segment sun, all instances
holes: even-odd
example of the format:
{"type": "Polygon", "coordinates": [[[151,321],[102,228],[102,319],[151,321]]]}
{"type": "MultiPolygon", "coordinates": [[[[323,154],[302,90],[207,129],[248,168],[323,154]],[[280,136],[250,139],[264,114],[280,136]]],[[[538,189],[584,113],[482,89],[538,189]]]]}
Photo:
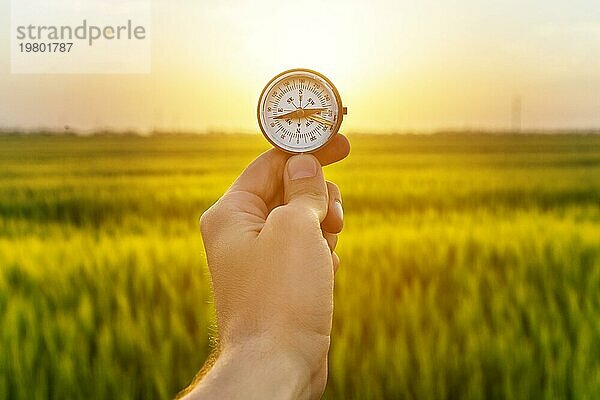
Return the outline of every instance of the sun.
{"type": "MultiPolygon", "coordinates": [[[[200,126],[206,121],[219,121],[218,128],[235,131],[244,127],[257,127],[255,114],[249,104],[256,104],[260,92],[269,79],[286,70],[300,68],[315,70],[325,75],[337,86],[349,110],[345,131],[356,129],[360,125],[373,129],[390,121],[381,116],[383,111],[394,118],[394,89],[394,81],[403,75],[402,67],[419,44],[409,32],[414,29],[407,11],[395,2],[385,3],[389,10],[382,15],[380,8],[376,14],[370,3],[351,1],[322,1],[276,2],[259,0],[251,2],[237,2],[222,1],[203,9],[200,18],[194,23],[195,31],[179,32],[187,41],[172,40],[173,45],[183,47],[178,51],[173,51],[173,55],[185,53],[185,73],[172,76],[169,86],[186,88],[170,103],[179,111],[189,109],[200,126]],[[190,109],[192,104],[197,105],[200,100],[203,106],[190,109]]],[[[156,68],[171,69],[170,57],[160,55],[156,68]]]]}

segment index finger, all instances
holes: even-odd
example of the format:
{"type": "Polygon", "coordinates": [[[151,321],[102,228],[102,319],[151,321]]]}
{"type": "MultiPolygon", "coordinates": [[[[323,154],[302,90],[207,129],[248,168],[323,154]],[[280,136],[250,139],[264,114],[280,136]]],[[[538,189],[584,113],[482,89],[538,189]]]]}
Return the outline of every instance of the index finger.
{"type": "Polygon", "coordinates": [[[350,144],[347,138],[343,135],[338,133],[326,146],[314,153],[315,157],[318,159],[322,166],[328,165],[339,161],[347,157],[350,151],[350,144]]]}

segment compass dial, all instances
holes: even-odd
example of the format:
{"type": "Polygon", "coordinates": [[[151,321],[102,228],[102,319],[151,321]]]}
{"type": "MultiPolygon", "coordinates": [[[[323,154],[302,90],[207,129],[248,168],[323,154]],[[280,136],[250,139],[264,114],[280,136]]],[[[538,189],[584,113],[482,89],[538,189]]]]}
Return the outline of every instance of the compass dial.
{"type": "Polygon", "coordinates": [[[294,69],[279,74],[268,83],[261,94],[258,106],[258,117],[260,128],[267,139],[275,146],[287,152],[294,153],[306,153],[313,152],[325,145],[335,134],[339,129],[345,109],[342,105],[340,96],[334,85],[324,76],[317,72],[305,69],[294,69]]]}

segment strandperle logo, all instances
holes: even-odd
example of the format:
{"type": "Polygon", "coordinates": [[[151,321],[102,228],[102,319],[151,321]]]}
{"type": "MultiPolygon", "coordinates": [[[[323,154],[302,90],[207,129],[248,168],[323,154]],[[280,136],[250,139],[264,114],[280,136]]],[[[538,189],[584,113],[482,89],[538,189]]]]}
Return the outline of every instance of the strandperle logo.
{"type": "Polygon", "coordinates": [[[146,28],[141,25],[134,25],[133,20],[128,20],[126,24],[113,26],[109,25],[103,26],[88,24],[88,21],[84,19],[81,25],[74,27],[68,25],[58,26],[33,25],[23,26],[19,26],[16,28],[18,40],[50,41],[81,40],[85,40],[91,46],[98,40],[142,40],[146,39],[146,28]]]}
{"type": "Polygon", "coordinates": [[[151,0],[108,1],[104,0],[11,0],[11,72],[21,74],[66,74],[97,73],[101,74],[122,73],[146,74],[151,70],[151,25],[152,19],[151,0]]]}

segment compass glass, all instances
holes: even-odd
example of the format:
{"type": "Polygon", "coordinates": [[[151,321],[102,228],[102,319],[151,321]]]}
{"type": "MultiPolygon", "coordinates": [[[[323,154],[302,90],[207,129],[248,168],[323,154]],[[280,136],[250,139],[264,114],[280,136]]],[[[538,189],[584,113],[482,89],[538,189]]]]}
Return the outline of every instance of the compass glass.
{"type": "Polygon", "coordinates": [[[340,96],[335,87],[329,80],[322,75],[314,71],[298,69],[284,72],[271,80],[264,89],[259,101],[258,116],[260,127],[267,139],[274,145],[286,151],[295,153],[312,152],[324,146],[339,129],[342,118],[340,111],[342,109],[340,96]]]}

